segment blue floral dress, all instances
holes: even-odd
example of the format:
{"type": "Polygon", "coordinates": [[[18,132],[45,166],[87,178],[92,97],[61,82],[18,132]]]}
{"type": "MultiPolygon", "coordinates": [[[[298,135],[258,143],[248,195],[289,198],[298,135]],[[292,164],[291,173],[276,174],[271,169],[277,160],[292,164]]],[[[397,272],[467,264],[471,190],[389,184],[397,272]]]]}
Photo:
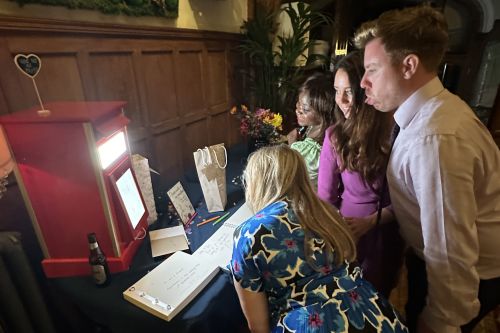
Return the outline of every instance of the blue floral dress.
{"type": "Polygon", "coordinates": [[[230,266],[232,274],[244,289],[256,292],[266,292],[268,299],[272,332],[387,332],[408,332],[406,327],[388,301],[376,292],[370,283],[362,278],[361,270],[357,265],[346,263],[337,267],[327,263],[326,256],[323,252],[324,244],[321,239],[312,239],[315,263],[320,269],[319,273],[306,262],[304,254],[304,231],[286,202],[280,201],[266,207],[235,230],[233,252],[230,266]]]}

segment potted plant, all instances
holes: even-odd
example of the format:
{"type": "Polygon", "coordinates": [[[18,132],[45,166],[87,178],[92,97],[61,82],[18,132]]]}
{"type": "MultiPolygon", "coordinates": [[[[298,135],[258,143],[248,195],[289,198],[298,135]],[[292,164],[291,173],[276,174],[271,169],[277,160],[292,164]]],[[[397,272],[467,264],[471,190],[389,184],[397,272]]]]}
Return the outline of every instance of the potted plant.
{"type": "MultiPolygon", "coordinates": [[[[332,24],[331,18],[313,9],[303,1],[288,4],[278,11],[270,12],[261,6],[257,6],[254,18],[243,23],[244,37],[240,49],[249,59],[249,69],[246,73],[251,97],[251,103],[257,108],[269,109],[282,115],[285,121],[289,120],[294,108],[297,89],[304,71],[304,66],[297,66],[297,61],[301,59],[307,59],[305,53],[314,42],[309,37],[310,32],[321,25],[332,24]],[[284,35],[277,35],[278,25],[276,18],[282,11],[288,16],[292,33],[284,35]]],[[[309,55],[309,61],[313,57],[323,57],[320,55],[309,55]]]]}

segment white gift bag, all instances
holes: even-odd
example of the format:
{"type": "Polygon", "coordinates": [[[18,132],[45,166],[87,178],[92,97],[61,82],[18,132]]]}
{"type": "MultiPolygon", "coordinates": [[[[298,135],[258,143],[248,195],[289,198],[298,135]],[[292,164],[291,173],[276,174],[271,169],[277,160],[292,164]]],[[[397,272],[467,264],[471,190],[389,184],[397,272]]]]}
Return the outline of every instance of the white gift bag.
{"type": "Polygon", "coordinates": [[[138,184],[140,189],[148,211],[149,215],[147,220],[149,225],[157,220],[157,214],[152,185],[149,164],[148,159],[138,154],[134,154],[132,157],[132,166],[134,170],[138,184]]]}
{"type": "Polygon", "coordinates": [[[198,176],[208,211],[211,212],[224,211],[227,202],[226,183],[226,177],[227,153],[223,143],[200,149],[199,149],[193,153],[198,176]]]}

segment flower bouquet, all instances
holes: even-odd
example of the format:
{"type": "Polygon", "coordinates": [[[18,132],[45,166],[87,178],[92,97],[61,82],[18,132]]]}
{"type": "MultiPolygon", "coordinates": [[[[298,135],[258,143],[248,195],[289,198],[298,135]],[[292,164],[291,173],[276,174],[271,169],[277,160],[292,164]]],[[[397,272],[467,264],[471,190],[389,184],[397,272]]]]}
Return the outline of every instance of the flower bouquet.
{"type": "Polygon", "coordinates": [[[257,108],[253,111],[249,110],[247,106],[241,104],[240,107],[234,106],[230,111],[231,114],[237,116],[240,120],[240,132],[244,137],[248,137],[256,141],[266,142],[267,144],[271,143],[275,143],[279,141],[281,136],[279,132],[282,130],[282,125],[283,119],[280,114],[271,112],[270,109],[257,108]]]}

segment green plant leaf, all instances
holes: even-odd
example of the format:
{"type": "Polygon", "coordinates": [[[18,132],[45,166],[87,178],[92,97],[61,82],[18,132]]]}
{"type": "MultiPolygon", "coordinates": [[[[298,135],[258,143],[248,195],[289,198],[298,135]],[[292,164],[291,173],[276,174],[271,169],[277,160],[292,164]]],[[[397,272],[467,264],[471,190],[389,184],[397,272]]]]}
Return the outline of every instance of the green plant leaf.
{"type": "Polygon", "coordinates": [[[303,1],[299,1],[295,9],[289,2],[281,11],[269,12],[261,7],[257,7],[256,14],[254,18],[244,23],[242,27],[244,35],[240,50],[249,60],[250,66],[249,71],[245,73],[252,94],[253,106],[259,106],[282,114],[285,118],[293,113],[298,84],[303,74],[303,68],[295,65],[298,59],[308,60],[304,54],[314,42],[308,38],[311,30],[319,26],[332,24],[333,20],[328,15],[312,10],[310,6],[303,1]],[[280,12],[286,13],[289,18],[293,33],[285,36],[276,36],[277,27],[276,18],[280,12]],[[273,50],[273,40],[276,40],[276,46],[273,50]]]}

